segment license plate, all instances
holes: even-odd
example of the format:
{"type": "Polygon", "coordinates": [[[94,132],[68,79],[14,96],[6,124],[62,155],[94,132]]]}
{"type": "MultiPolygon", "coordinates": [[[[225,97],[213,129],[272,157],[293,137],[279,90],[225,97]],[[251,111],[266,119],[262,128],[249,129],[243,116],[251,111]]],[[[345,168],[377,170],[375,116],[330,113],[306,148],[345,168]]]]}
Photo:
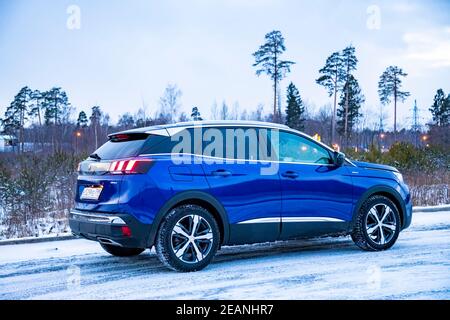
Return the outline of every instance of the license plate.
{"type": "Polygon", "coordinates": [[[98,200],[103,188],[101,187],[85,187],[80,197],[80,199],[91,200],[98,200]]]}

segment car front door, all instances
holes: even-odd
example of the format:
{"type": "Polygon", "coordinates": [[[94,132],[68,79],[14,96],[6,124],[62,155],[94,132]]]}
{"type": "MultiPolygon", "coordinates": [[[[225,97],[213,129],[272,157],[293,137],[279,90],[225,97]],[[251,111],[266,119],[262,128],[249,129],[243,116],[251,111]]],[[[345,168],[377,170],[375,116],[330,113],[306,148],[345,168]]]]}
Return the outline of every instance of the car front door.
{"type": "Polygon", "coordinates": [[[329,150],[315,141],[297,133],[288,131],[279,131],[278,147],[279,175],[281,183],[282,201],[282,224],[281,238],[286,239],[296,237],[320,235],[330,233],[345,231],[352,218],[352,196],[353,188],[352,181],[347,165],[337,166],[333,164],[333,152],[329,150]]]}

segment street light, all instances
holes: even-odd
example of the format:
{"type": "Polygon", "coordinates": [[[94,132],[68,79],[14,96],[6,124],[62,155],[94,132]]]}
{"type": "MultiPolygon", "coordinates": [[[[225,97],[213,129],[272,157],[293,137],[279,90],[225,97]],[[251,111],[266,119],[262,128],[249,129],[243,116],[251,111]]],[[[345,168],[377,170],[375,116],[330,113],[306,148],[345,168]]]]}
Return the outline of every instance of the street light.
{"type": "Polygon", "coordinates": [[[76,131],[75,136],[76,136],[75,141],[75,151],[77,154],[78,150],[78,139],[81,138],[82,135],[80,131],[76,131]]]}

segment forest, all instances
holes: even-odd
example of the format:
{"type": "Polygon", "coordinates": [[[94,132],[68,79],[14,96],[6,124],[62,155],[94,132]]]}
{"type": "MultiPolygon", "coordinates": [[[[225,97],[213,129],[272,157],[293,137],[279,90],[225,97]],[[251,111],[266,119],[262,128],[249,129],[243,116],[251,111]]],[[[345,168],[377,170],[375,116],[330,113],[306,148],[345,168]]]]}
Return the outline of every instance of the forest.
{"type": "Polygon", "coordinates": [[[0,239],[59,233],[67,231],[66,215],[73,203],[77,164],[105,142],[109,133],[133,128],[186,121],[213,120],[250,120],[282,123],[304,132],[345,153],[352,159],[388,164],[397,167],[404,175],[411,188],[415,205],[433,205],[450,203],[449,188],[450,176],[450,94],[438,87],[427,111],[433,119],[428,123],[420,123],[417,113],[417,105],[412,110],[412,122],[398,130],[397,109],[406,107],[402,102],[415,94],[403,88],[403,81],[409,74],[398,66],[388,66],[379,77],[378,86],[370,89],[379,91],[379,108],[373,110],[365,106],[365,98],[355,74],[358,66],[357,49],[350,45],[325,57],[323,67],[317,71],[316,83],[330,99],[330,103],[315,109],[302,99],[301,93],[295,84],[287,79],[287,87],[282,87],[296,61],[282,59],[287,50],[284,37],[279,30],[267,33],[261,46],[253,53],[254,61],[253,68],[257,77],[267,77],[272,85],[266,87],[273,93],[273,105],[269,106],[269,113],[262,104],[254,106],[240,106],[238,102],[214,102],[209,106],[189,106],[190,114],[182,112],[182,89],[173,83],[167,85],[158,102],[151,106],[124,106],[124,110],[131,110],[120,115],[117,122],[112,122],[108,112],[108,106],[72,106],[67,92],[61,87],[47,88],[43,90],[26,86],[18,90],[0,120],[0,137],[3,141],[3,147],[0,151],[0,239]],[[385,123],[387,113],[392,114],[394,119],[393,129],[388,129],[385,123]]]}

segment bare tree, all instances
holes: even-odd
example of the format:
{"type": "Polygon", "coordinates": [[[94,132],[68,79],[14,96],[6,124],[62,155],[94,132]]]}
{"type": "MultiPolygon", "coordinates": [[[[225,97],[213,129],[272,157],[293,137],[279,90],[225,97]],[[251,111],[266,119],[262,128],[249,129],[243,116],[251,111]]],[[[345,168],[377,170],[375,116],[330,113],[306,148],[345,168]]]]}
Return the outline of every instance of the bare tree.
{"type": "Polygon", "coordinates": [[[162,114],[172,122],[175,120],[179,109],[181,105],[180,100],[182,93],[180,89],[174,84],[168,84],[159,102],[160,104],[161,115],[162,114]]]}
{"type": "Polygon", "coordinates": [[[227,105],[225,100],[224,100],[221,107],[220,112],[220,119],[223,120],[228,120],[230,115],[229,114],[229,110],[228,105],[227,105]]]}
{"type": "Polygon", "coordinates": [[[214,101],[211,107],[211,119],[215,120],[219,120],[220,118],[218,106],[216,101],[214,99],[214,101]]]}

